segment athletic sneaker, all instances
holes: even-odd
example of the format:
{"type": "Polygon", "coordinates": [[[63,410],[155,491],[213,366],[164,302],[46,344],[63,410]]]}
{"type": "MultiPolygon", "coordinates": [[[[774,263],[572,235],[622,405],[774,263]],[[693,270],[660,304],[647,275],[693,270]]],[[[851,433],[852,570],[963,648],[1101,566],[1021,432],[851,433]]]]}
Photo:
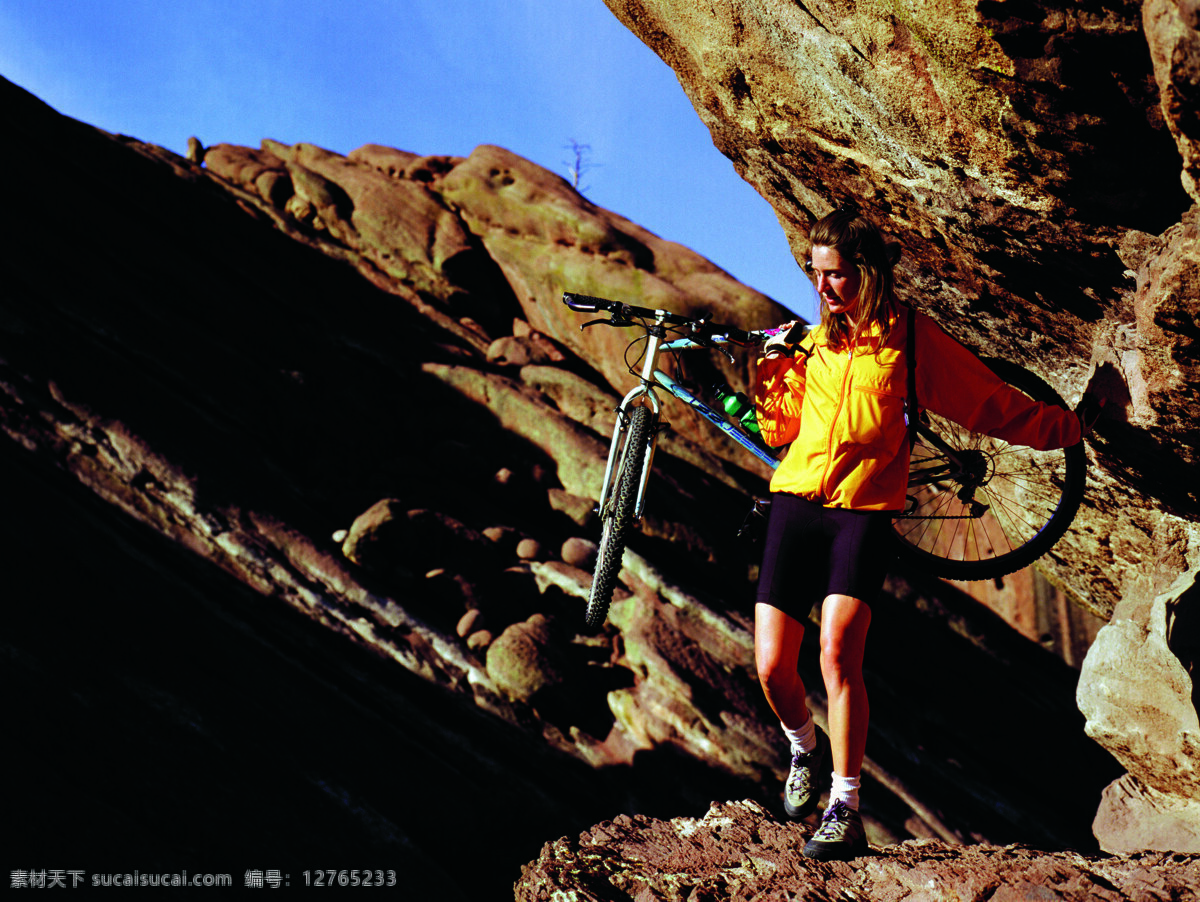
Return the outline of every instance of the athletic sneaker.
{"type": "Polygon", "coordinates": [[[828,788],[832,772],[831,750],[828,736],[818,727],[816,731],[817,745],[814,751],[807,754],[795,752],[792,759],[791,767],[784,791],[784,807],[786,815],[793,820],[802,819],[814,811],[818,804],[822,790],[828,788]]]}
{"type": "Polygon", "coordinates": [[[820,826],[803,851],[805,857],[818,860],[847,860],[864,855],[869,851],[862,820],[858,812],[839,800],[834,802],[823,814],[820,826]]]}

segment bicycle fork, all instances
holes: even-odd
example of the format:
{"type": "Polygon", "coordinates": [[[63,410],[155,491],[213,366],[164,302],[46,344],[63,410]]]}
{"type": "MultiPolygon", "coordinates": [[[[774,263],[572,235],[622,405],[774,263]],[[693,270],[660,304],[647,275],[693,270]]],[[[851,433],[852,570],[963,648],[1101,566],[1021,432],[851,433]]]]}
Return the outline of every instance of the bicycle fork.
{"type": "Polygon", "coordinates": [[[660,320],[656,322],[649,331],[640,383],[626,395],[616,409],[617,421],[614,428],[597,508],[603,521],[610,514],[609,506],[616,501],[614,483],[626,467],[640,465],[637,498],[633,514],[634,521],[640,520],[643,514],[646,490],[653,464],[661,405],[653,387],[653,377],[665,332],[660,320]],[[634,401],[647,398],[651,419],[645,448],[621,448],[621,441],[629,427],[634,401]]]}

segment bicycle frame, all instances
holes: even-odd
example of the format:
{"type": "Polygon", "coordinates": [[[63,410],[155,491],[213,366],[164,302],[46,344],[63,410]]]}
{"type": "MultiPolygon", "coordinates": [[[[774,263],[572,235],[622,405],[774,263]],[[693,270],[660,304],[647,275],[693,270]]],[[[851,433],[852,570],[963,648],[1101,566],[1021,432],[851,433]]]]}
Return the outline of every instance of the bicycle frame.
{"type": "MultiPolygon", "coordinates": [[[[603,512],[610,499],[612,481],[621,438],[629,419],[629,411],[639,399],[646,398],[656,425],[662,405],[655,390],[659,386],[699,413],[757,458],[773,468],[778,467],[779,461],[746,433],[658,368],[658,359],[664,351],[703,349],[709,346],[687,338],[666,341],[665,317],[660,315],[648,330],[647,346],[638,385],[624,397],[617,409],[617,419],[610,446],[597,509],[603,512]]],[[[635,519],[641,519],[644,508],[645,492],[652,468],[654,452],[657,444],[655,431],[643,459],[634,514],[635,519]]],[[[715,339],[712,344],[730,344],[728,340],[715,339]]]]}
{"type": "MultiPolygon", "coordinates": [[[[640,398],[647,399],[656,424],[662,405],[655,390],[659,386],[697,412],[758,459],[774,470],[780,465],[780,461],[742,430],[658,368],[658,359],[664,351],[704,349],[708,346],[686,338],[665,342],[666,331],[660,318],[649,328],[648,341],[638,385],[624,397],[617,409],[618,416],[611,441],[597,509],[603,511],[609,500],[613,474],[617,459],[620,440],[628,422],[628,412],[640,398]]],[[[944,455],[946,463],[911,474],[908,483],[909,487],[931,484],[943,479],[960,477],[965,467],[958,454],[927,426],[918,423],[917,432],[927,443],[944,455]]],[[[645,492],[648,484],[657,443],[653,437],[642,464],[634,515],[639,521],[644,513],[645,492]]],[[[718,339],[712,343],[720,345],[730,343],[718,339]]]]}
{"type": "MultiPolygon", "coordinates": [[[[694,410],[761,461],[774,470],[781,462],[743,429],[731,422],[720,412],[707,404],[658,368],[658,361],[664,351],[703,349],[732,343],[729,339],[710,335],[702,342],[686,337],[666,342],[668,322],[679,322],[675,315],[663,310],[643,310],[643,314],[653,313],[654,321],[647,329],[647,344],[638,383],[622,400],[617,409],[617,419],[611,440],[597,508],[604,518],[612,499],[614,475],[620,462],[621,440],[630,420],[630,412],[640,400],[649,406],[653,427],[646,448],[633,451],[641,455],[637,494],[633,514],[634,520],[640,520],[644,512],[646,489],[652,469],[661,404],[656,388],[663,389],[694,410]]],[[[915,432],[942,455],[942,463],[909,474],[909,488],[938,483],[946,479],[963,481],[962,495],[972,495],[975,483],[968,472],[970,455],[957,452],[930,428],[918,421],[915,432]]],[[[585,299],[596,304],[602,303],[602,299],[585,299]]],[[[598,306],[590,305],[581,309],[602,309],[598,306]]],[[[965,504],[970,498],[960,497],[965,504]]]]}

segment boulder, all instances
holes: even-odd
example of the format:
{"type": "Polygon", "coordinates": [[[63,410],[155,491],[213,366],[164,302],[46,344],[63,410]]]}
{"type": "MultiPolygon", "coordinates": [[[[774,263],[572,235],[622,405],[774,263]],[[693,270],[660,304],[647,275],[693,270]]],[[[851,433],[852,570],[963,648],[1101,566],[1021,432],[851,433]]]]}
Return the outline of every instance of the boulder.
{"type": "Polygon", "coordinates": [[[579,537],[571,537],[564,542],[561,551],[561,557],[564,562],[574,567],[589,571],[594,568],[599,548],[596,542],[579,537]]]}
{"type": "Polygon", "coordinates": [[[459,620],[455,630],[457,635],[461,638],[466,638],[477,631],[483,629],[486,619],[479,609],[469,609],[459,620]]]}
{"type": "Polygon", "coordinates": [[[476,573],[489,570],[499,563],[500,555],[493,541],[442,512],[423,509],[407,510],[398,499],[382,499],[356,518],[342,545],[342,551],[348,559],[361,566],[381,570],[402,566],[427,572],[431,570],[476,573]]]}
{"type": "Polygon", "coordinates": [[[551,622],[545,615],[535,614],[526,621],[509,625],[487,648],[487,671],[490,678],[503,693],[516,701],[531,702],[541,691],[560,684],[564,676],[552,640],[551,622]]]}
{"type": "Polygon", "coordinates": [[[1195,580],[1182,579],[1151,599],[1140,593],[1135,580],[1109,623],[1101,629],[1084,662],[1077,694],[1079,707],[1087,718],[1086,731],[1114,755],[1128,773],[1110,786],[1104,796],[1093,828],[1103,849],[1116,852],[1156,849],[1200,853],[1200,730],[1196,702],[1200,694],[1193,679],[1200,656],[1195,630],[1200,594],[1195,580]]]}
{"type": "Polygon", "coordinates": [[[524,538],[518,544],[516,550],[517,557],[525,561],[538,559],[542,557],[543,551],[542,544],[534,538],[524,538]]]}
{"type": "Polygon", "coordinates": [[[592,499],[579,496],[558,488],[550,488],[547,493],[550,506],[553,510],[563,513],[578,525],[585,527],[589,526],[596,520],[596,502],[592,499]]]}
{"type": "Polygon", "coordinates": [[[390,567],[404,551],[408,532],[406,510],[401,500],[389,498],[378,501],[355,519],[342,543],[342,553],[351,561],[363,567],[390,567]]]}

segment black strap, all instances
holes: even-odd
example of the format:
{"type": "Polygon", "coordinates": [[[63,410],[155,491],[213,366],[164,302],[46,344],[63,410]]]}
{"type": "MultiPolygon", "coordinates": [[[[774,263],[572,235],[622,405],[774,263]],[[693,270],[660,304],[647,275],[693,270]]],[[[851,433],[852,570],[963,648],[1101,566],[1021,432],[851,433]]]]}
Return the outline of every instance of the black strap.
{"type": "Polygon", "coordinates": [[[907,368],[907,397],[905,403],[905,420],[907,427],[910,449],[915,446],[918,417],[917,412],[916,373],[916,342],[915,311],[913,307],[909,306],[907,312],[906,356],[907,368]]]}

